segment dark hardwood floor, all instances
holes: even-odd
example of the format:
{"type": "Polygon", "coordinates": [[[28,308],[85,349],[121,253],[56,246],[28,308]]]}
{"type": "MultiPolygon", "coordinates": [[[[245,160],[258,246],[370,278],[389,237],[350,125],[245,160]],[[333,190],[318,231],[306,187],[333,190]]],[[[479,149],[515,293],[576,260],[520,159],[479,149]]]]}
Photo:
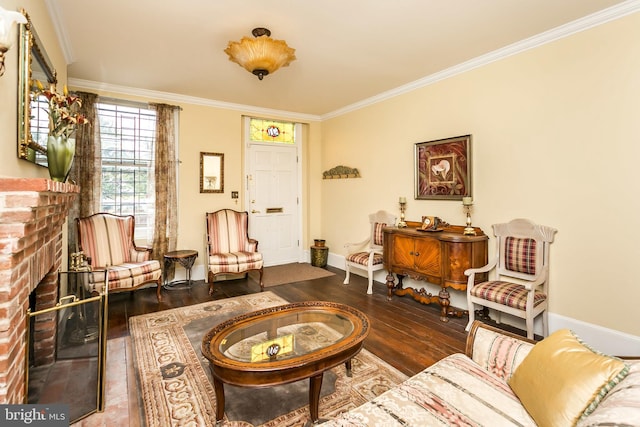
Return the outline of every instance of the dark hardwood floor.
{"type": "MultiPolygon", "coordinates": [[[[413,375],[450,354],[464,351],[467,318],[453,318],[446,323],[439,320],[440,309],[438,305],[423,305],[408,297],[395,297],[389,302],[386,297],[387,290],[384,284],[374,283],[374,295],[366,295],[367,280],[363,277],[351,275],[351,285],[343,285],[344,271],[331,267],[327,267],[336,275],[325,278],[266,288],[265,291],[270,291],[291,302],[317,300],[340,302],[358,308],[368,316],[371,324],[371,330],[365,342],[365,348],[406,374],[413,375]]],[[[195,281],[189,290],[163,290],[163,302],[157,303],[155,288],[142,289],[131,293],[110,294],[109,299],[109,338],[128,336],[128,319],[132,316],[194,304],[212,300],[238,296],[261,291],[258,284],[250,279],[239,279],[217,283],[213,297],[208,295],[208,285],[201,281],[195,281]]]]}

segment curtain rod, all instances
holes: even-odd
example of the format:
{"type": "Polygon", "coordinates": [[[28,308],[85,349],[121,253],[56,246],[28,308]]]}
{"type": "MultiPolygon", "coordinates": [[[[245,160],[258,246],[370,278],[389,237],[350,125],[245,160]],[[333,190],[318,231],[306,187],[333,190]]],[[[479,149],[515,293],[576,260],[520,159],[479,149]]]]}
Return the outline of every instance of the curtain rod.
{"type": "MultiPolygon", "coordinates": [[[[120,105],[137,108],[144,108],[149,109],[153,103],[149,102],[136,101],[117,98],[111,97],[105,97],[98,95],[98,101],[96,102],[101,102],[120,105]]],[[[172,105],[173,107],[178,108],[181,112],[183,107],[172,105]]]]}

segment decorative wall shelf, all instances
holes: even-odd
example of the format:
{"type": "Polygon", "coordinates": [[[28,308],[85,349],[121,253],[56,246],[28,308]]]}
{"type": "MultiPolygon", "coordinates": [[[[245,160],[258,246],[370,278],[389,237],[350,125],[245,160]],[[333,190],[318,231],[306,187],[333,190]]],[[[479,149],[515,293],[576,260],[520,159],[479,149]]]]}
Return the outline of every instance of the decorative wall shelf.
{"type": "Polygon", "coordinates": [[[357,178],[361,177],[358,169],[345,166],[337,166],[324,172],[323,173],[323,179],[338,179],[357,178]]]}

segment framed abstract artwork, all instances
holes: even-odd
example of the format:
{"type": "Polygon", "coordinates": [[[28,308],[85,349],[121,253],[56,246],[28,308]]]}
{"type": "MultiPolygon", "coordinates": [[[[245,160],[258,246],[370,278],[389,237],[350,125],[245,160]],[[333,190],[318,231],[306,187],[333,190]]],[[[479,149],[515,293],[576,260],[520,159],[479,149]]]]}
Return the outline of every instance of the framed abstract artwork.
{"type": "Polygon", "coordinates": [[[471,135],[455,137],[419,143],[415,143],[415,199],[430,199],[461,200],[466,196],[471,196],[472,181],[471,168],[471,135]]]}

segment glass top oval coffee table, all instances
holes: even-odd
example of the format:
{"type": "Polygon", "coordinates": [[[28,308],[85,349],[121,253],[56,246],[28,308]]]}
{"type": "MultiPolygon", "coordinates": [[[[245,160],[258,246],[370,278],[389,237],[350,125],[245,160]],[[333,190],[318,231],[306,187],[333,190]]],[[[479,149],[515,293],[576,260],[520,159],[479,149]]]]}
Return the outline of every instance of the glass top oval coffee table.
{"type": "Polygon", "coordinates": [[[224,418],[224,384],[246,387],[268,387],[310,378],[309,396],[310,416],[313,423],[318,421],[318,409],[323,373],[345,362],[347,374],[351,376],[351,360],[362,348],[369,329],[369,319],[359,310],[343,304],[320,301],[307,301],[279,306],[248,313],[228,320],[216,326],[206,333],[202,341],[202,353],[208,359],[216,396],[216,419],[218,423],[224,418]]]}

